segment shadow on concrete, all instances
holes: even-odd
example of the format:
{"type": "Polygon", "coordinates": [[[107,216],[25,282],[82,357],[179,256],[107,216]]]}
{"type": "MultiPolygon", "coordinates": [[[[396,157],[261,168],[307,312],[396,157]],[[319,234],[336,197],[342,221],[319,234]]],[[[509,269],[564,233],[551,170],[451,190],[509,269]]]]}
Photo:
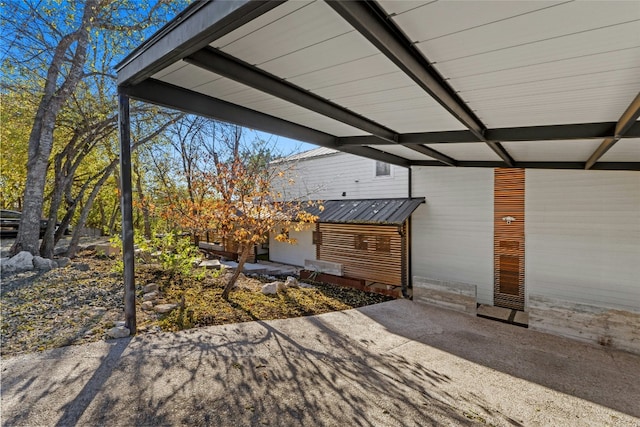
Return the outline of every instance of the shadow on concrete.
{"type": "Polygon", "coordinates": [[[474,363],[638,417],[637,405],[638,386],[628,377],[610,373],[603,364],[601,371],[583,371],[593,363],[615,364],[618,370],[638,367],[636,356],[606,351],[527,330],[404,301],[395,301],[351,311],[305,318],[220,326],[74,347],[3,361],[2,398],[2,425],[99,425],[120,426],[206,425],[229,426],[298,426],[482,425],[488,423],[520,427],[527,422],[502,413],[488,397],[478,393],[451,393],[456,381],[441,368],[444,359],[435,360],[434,348],[474,363]]]}
{"type": "Polygon", "coordinates": [[[389,305],[384,313],[364,307],[360,311],[392,333],[403,336],[415,342],[429,346],[491,369],[573,396],[640,418],[640,356],[618,350],[611,349],[527,329],[432,306],[414,303],[399,305],[389,305]],[[435,329],[444,333],[434,333],[435,329]]]}

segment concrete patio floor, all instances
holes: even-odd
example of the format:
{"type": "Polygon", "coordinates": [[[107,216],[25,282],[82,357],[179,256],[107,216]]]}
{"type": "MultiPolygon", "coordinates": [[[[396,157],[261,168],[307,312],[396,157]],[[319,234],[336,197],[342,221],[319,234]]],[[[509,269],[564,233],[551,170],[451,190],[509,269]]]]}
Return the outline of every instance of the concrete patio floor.
{"type": "Polygon", "coordinates": [[[53,426],[87,425],[132,426],[186,425],[247,426],[419,426],[432,425],[567,426],[640,425],[640,356],[585,344],[405,300],[397,300],[377,305],[312,317],[211,327],[173,334],[167,333],[65,348],[2,360],[2,425],[53,426]]]}

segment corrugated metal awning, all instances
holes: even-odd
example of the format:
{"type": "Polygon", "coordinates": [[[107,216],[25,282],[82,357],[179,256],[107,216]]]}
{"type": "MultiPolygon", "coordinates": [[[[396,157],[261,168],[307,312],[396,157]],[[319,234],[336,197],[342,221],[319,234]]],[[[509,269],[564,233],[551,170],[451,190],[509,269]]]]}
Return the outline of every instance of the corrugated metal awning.
{"type": "Polygon", "coordinates": [[[380,199],[338,200],[330,200],[322,202],[315,206],[305,209],[308,212],[319,217],[318,222],[327,223],[377,224],[396,225],[400,225],[405,222],[420,204],[425,203],[425,198],[385,198],[380,199]]]}

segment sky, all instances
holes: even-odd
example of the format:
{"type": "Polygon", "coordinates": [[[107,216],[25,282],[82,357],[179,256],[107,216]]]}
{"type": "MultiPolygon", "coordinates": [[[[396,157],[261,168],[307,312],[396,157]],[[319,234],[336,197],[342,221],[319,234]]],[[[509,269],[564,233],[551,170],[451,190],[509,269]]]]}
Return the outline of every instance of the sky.
{"type": "Polygon", "coordinates": [[[305,151],[311,150],[319,146],[284,137],[250,129],[245,129],[248,134],[254,133],[259,138],[274,143],[275,151],[284,156],[305,151]]]}

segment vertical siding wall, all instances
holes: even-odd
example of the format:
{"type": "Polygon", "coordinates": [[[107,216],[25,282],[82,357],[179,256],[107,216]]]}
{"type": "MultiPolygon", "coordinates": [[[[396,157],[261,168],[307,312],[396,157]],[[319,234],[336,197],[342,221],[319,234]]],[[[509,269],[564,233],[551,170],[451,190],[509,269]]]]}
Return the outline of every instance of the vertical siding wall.
{"type": "Polygon", "coordinates": [[[526,258],[525,287],[528,294],[626,310],[640,311],[640,173],[624,171],[556,171],[527,169],[526,174],[526,258]]]}
{"type": "Polygon", "coordinates": [[[412,189],[414,197],[426,196],[426,204],[419,207],[412,216],[412,275],[444,282],[475,285],[477,290],[477,300],[482,303],[493,304],[493,191],[494,173],[493,169],[414,167],[412,177],[412,189]]]}
{"type": "Polygon", "coordinates": [[[312,227],[307,230],[297,231],[291,230],[289,236],[297,240],[296,244],[285,243],[276,241],[274,232],[269,234],[269,258],[271,261],[298,266],[304,266],[305,259],[316,260],[316,249],[312,241],[312,231],[316,227],[312,227]]]}
{"type": "MultiPolygon", "coordinates": [[[[282,184],[283,199],[290,200],[298,198],[327,200],[348,199],[375,198],[407,197],[408,193],[408,169],[391,165],[391,177],[375,177],[375,161],[345,153],[337,153],[318,157],[301,160],[294,164],[293,169],[288,174],[294,181],[293,185],[282,184]],[[342,196],[343,192],[347,195],[342,196]]],[[[286,164],[288,168],[292,164],[286,164]]]]}

